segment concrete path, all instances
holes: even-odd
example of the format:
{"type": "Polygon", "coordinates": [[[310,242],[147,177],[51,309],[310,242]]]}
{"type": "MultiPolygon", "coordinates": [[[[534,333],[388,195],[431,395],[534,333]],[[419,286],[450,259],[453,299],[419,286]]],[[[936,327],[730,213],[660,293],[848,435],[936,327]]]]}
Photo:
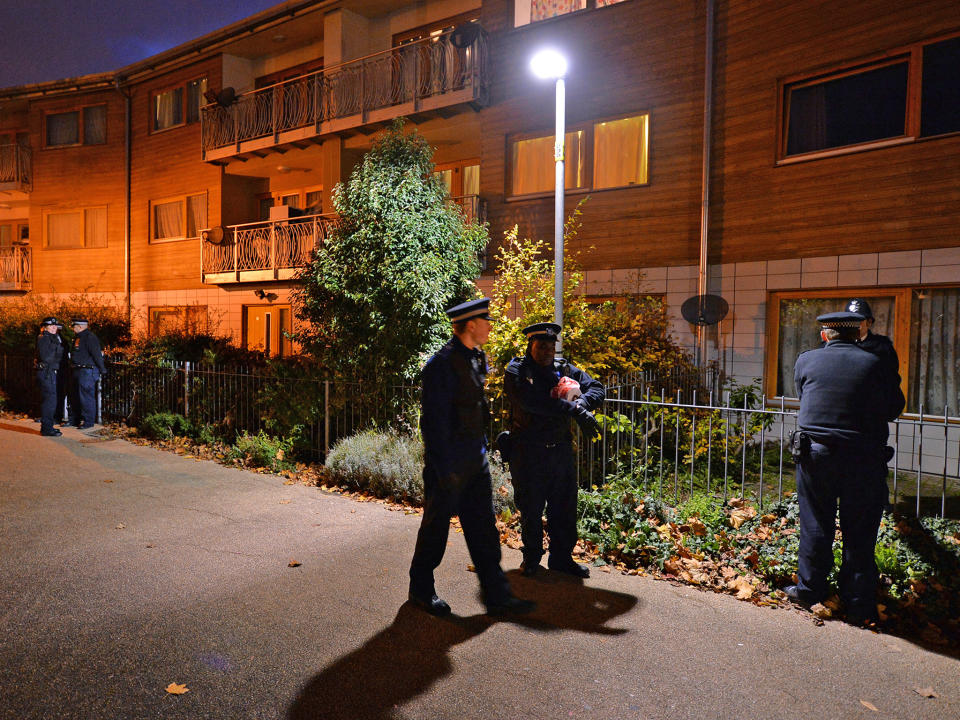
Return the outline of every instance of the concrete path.
{"type": "Polygon", "coordinates": [[[454,608],[454,617],[439,621],[406,604],[406,573],[420,518],[261,475],[68,430],[61,439],[39,437],[32,423],[3,421],[0,432],[0,718],[227,718],[436,719],[857,718],[960,718],[960,662],[895,638],[832,622],[820,627],[797,611],[764,609],[723,596],[642,578],[597,572],[585,583],[547,573],[532,581],[518,575],[519,553],[505,549],[503,560],[517,594],[539,601],[538,611],[520,622],[489,619],[483,613],[462,536],[453,533],[437,587],[454,608]],[[170,683],[185,684],[190,692],[177,696],[164,691],[170,683]],[[932,688],[940,697],[923,698],[913,688],[932,688]]]}

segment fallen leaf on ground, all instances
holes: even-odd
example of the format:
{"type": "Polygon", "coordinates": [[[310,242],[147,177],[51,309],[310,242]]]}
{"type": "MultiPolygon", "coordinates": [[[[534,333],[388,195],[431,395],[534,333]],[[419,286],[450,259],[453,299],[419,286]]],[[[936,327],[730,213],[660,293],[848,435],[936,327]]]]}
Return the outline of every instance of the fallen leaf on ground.
{"type": "Polygon", "coordinates": [[[170,683],[166,688],[166,692],[170,694],[182,695],[190,691],[185,684],[170,683]]]}
{"type": "Polygon", "coordinates": [[[468,571],[472,572],[476,572],[476,569],[474,565],[470,564],[469,564],[466,566],[468,571]]]}
{"type": "Polygon", "coordinates": [[[862,700],[861,698],[860,703],[867,708],[875,712],[879,712],[878,708],[868,701],[862,700]]]}
{"type": "Polygon", "coordinates": [[[750,582],[744,577],[737,577],[727,582],[727,588],[736,592],[736,598],[743,600],[750,599],[754,592],[754,588],[750,582]]]}
{"type": "Polygon", "coordinates": [[[914,687],[914,691],[918,694],[924,697],[929,698],[936,698],[940,696],[935,691],[931,687],[925,688],[914,687]]]}
{"type": "Polygon", "coordinates": [[[106,483],[112,483],[115,482],[111,479],[104,479],[103,482],[106,483]]]}
{"type": "Polygon", "coordinates": [[[279,501],[279,504],[290,504],[292,500],[288,499],[283,499],[279,501]]]}
{"type": "Polygon", "coordinates": [[[116,529],[124,529],[125,527],[126,526],[122,523],[118,523],[120,524],[117,524],[116,529]]]}
{"type": "Polygon", "coordinates": [[[299,562],[294,560],[292,560],[288,563],[288,567],[298,567],[302,565],[303,564],[299,562]]]}
{"type": "Polygon", "coordinates": [[[730,520],[731,524],[734,528],[739,529],[746,521],[755,517],[757,513],[756,509],[750,506],[747,506],[736,509],[731,512],[730,520]]]}
{"type": "Polygon", "coordinates": [[[815,616],[822,619],[827,619],[833,617],[833,611],[828,607],[821,603],[817,603],[810,608],[811,613],[815,616]]]}

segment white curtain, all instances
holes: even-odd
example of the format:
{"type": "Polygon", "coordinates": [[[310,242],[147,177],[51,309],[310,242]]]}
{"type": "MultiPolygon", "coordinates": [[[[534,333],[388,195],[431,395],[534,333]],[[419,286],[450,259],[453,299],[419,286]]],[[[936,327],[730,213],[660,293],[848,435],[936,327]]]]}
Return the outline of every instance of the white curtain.
{"type": "Polygon", "coordinates": [[[67,113],[46,115],[47,146],[71,145],[79,143],[79,112],[69,112],[67,113]]]}
{"type": "MultiPolygon", "coordinates": [[[[551,191],[555,187],[554,135],[526,140],[514,141],[512,148],[512,194],[517,195],[551,191]]],[[[585,138],[581,130],[565,134],[565,185],[567,189],[574,189],[586,186],[582,161],[585,138]]]]}
{"type": "Polygon", "coordinates": [[[58,213],[47,215],[47,248],[60,248],[83,247],[83,237],[82,212],[58,213]]]}
{"type": "Polygon", "coordinates": [[[184,217],[183,200],[154,205],[154,239],[180,238],[184,237],[184,217]]]}
{"type": "Polygon", "coordinates": [[[190,196],[187,199],[187,237],[199,237],[201,230],[207,227],[207,198],[205,194],[190,196]]]}
{"type": "Polygon", "coordinates": [[[183,88],[179,88],[155,96],[155,116],[154,129],[156,130],[168,128],[182,123],[183,104],[182,99],[183,88]]]}
{"type": "Polygon", "coordinates": [[[648,116],[644,115],[607,122],[594,124],[594,188],[620,187],[647,182],[647,126],[648,116]]]}
{"type": "Polygon", "coordinates": [[[84,134],[83,141],[85,145],[89,145],[102,144],[106,143],[106,105],[102,105],[85,108],[83,112],[84,122],[84,134]]]}
{"type": "Polygon", "coordinates": [[[107,212],[106,208],[92,208],[84,211],[85,219],[85,247],[107,247],[107,212]]]}
{"type": "Polygon", "coordinates": [[[960,314],[960,287],[921,291],[914,295],[912,306],[909,395],[907,411],[918,412],[921,402],[925,413],[943,413],[945,408],[951,417],[960,417],[960,333],[958,329],[960,314]]]}

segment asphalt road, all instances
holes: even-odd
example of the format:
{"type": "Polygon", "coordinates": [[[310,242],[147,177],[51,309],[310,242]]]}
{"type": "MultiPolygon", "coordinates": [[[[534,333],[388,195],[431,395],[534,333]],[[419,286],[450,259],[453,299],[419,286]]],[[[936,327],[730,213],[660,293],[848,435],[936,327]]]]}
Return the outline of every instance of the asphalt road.
{"type": "Polygon", "coordinates": [[[529,580],[518,575],[519,552],[504,549],[504,566],[518,595],[538,600],[538,610],[520,622],[485,617],[462,537],[453,533],[437,586],[455,610],[451,619],[434,619],[405,603],[408,565],[420,517],[260,475],[69,430],[61,439],[39,437],[31,423],[4,421],[0,434],[0,718],[223,718],[440,719],[853,718],[960,719],[960,661],[922,649],[909,641],[832,622],[819,628],[802,612],[761,608],[723,596],[642,578],[596,572],[584,583],[550,573],[529,580]],[[175,696],[164,689],[173,682],[190,690],[175,696]],[[932,688],[940,697],[924,698],[914,688],[932,688]]]}

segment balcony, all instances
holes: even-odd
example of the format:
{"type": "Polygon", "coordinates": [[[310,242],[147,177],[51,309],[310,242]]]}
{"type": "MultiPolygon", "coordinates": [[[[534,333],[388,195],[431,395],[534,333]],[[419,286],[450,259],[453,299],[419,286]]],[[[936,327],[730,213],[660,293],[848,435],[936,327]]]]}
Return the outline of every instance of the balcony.
{"type": "Polygon", "coordinates": [[[32,188],[32,174],[31,151],[30,147],[14,143],[0,145],[0,191],[15,191],[30,192],[32,188]]]}
{"type": "Polygon", "coordinates": [[[288,280],[294,277],[298,269],[309,263],[312,251],[329,236],[337,221],[337,215],[325,214],[298,217],[288,220],[251,223],[223,227],[222,233],[209,230],[203,231],[201,249],[202,282],[212,284],[288,280]]]}
{"type": "MultiPolygon", "coordinates": [[[[202,149],[204,161],[214,161],[268,151],[284,145],[300,145],[327,134],[350,134],[367,125],[383,123],[397,117],[442,113],[463,105],[476,107],[486,102],[486,41],[482,30],[463,48],[453,43],[456,30],[395,48],[241,95],[230,105],[211,104],[202,109],[202,149]]],[[[465,45],[462,35],[457,37],[458,44],[465,45]]]]}
{"type": "Polygon", "coordinates": [[[0,291],[29,291],[32,286],[32,267],[31,248],[23,246],[0,247],[0,291]]]}

